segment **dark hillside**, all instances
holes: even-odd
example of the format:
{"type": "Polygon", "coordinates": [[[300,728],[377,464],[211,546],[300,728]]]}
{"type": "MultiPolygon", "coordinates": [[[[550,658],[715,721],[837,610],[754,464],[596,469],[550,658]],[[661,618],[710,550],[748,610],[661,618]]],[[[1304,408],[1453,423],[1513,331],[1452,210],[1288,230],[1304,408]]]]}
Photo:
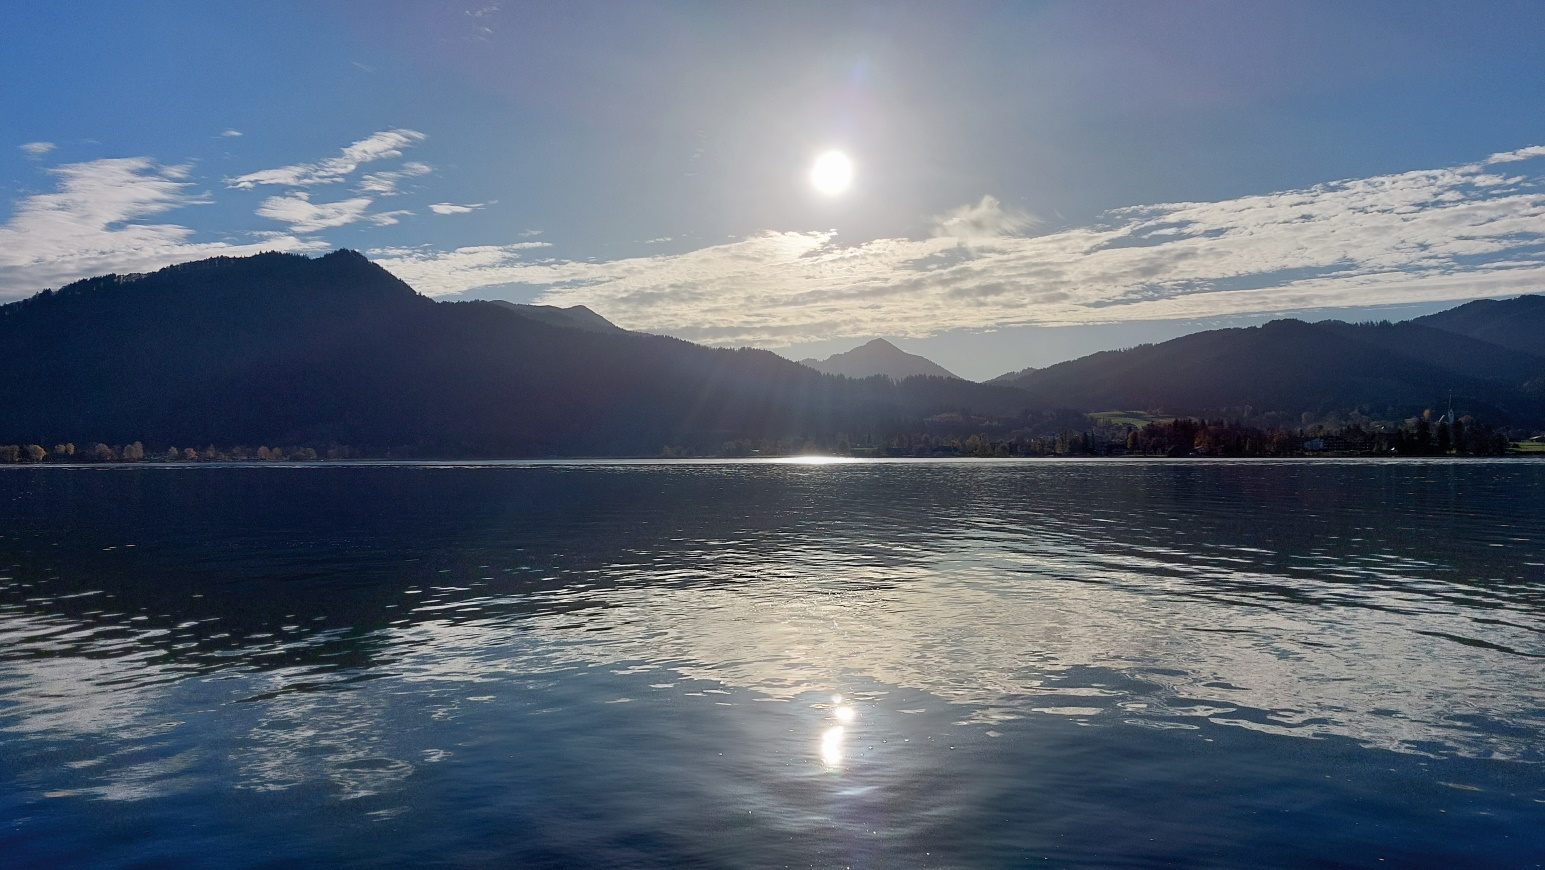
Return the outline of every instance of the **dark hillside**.
{"type": "Polygon", "coordinates": [[[1507,300],[1478,300],[1444,311],[1409,321],[1416,324],[1459,334],[1537,356],[1545,356],[1545,295],[1526,295],[1507,300]]]}
{"type": "Polygon", "coordinates": [[[1293,416],[1355,410],[1383,419],[1406,417],[1427,408],[1445,407],[1450,390],[1467,411],[1494,420],[1538,421],[1542,416],[1541,400],[1525,391],[1523,385],[1542,370],[1539,358],[1463,336],[1410,323],[1353,325],[1333,321],[1315,324],[1282,319],[1258,327],[1202,332],[1158,344],[1093,355],[1025,374],[1011,382],[1056,404],[1088,410],[1139,409],[1175,414],[1250,416],[1271,413],[1293,416]]]}
{"type": "Polygon", "coordinates": [[[817,373],[765,351],[711,349],[668,337],[554,326],[493,302],[435,303],[353,251],[341,251],[316,259],[280,254],[202,261],[144,275],[94,278],[0,308],[0,348],[13,360],[27,360],[26,373],[0,384],[0,441],[54,443],[69,440],[165,445],[344,444],[364,449],[432,455],[654,454],[667,444],[711,451],[730,439],[826,438],[910,430],[926,417],[947,411],[1014,417],[1039,404],[1018,389],[924,379],[856,381],[817,373]]]}

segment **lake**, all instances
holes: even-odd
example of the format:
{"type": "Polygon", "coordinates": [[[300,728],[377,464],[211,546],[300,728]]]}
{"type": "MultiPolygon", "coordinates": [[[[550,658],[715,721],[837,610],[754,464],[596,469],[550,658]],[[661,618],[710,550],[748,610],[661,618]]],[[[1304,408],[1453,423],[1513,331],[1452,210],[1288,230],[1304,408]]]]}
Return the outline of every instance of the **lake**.
{"type": "Polygon", "coordinates": [[[9,868],[700,867],[1541,867],[1545,849],[1545,463],[1524,460],[961,461],[220,465],[0,468],[0,863],[9,868]]]}

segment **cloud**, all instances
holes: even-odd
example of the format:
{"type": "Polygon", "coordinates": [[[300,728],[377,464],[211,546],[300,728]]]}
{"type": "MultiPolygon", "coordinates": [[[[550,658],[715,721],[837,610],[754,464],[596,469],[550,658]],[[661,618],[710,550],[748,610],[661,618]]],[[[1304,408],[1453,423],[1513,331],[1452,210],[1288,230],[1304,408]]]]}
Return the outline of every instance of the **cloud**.
{"type": "Polygon", "coordinates": [[[528,260],[529,248],[519,245],[384,254],[379,263],[425,291],[439,296],[487,286],[518,284],[542,288],[541,303],[561,305],[585,304],[623,326],[713,343],[778,346],[796,342],[880,334],[919,337],[949,330],[1194,318],[1463,299],[1538,291],[1545,283],[1545,173],[1499,176],[1487,168],[1545,157],[1545,148],[1525,148],[1470,165],[1385,175],[1215,202],[1169,203],[1114,210],[1093,226],[1022,236],[1031,219],[988,198],[938,216],[931,239],[885,239],[841,246],[831,232],[774,232],[681,254],[598,262],[528,260]]]}
{"type": "Polygon", "coordinates": [[[300,187],[339,182],[357,170],[360,165],[377,160],[401,157],[403,149],[427,138],[423,133],[408,129],[395,129],[376,133],[344,148],[338,156],[313,163],[301,163],[251,173],[226,180],[227,185],[234,188],[250,189],[260,185],[281,185],[291,187],[300,187]]]}
{"type": "Polygon", "coordinates": [[[967,239],[989,239],[1015,234],[1039,222],[1035,217],[1021,211],[1003,208],[995,197],[989,195],[984,197],[977,204],[962,206],[935,218],[935,235],[967,239]]]}
{"type": "Polygon", "coordinates": [[[221,137],[232,138],[240,137],[244,135],[242,132],[234,129],[225,129],[220,135],[221,137]]]}
{"type": "Polygon", "coordinates": [[[436,214],[443,215],[469,213],[482,208],[488,203],[456,204],[448,203],[435,203],[428,206],[430,210],[436,214]]]}
{"type": "Polygon", "coordinates": [[[1545,146],[1532,146],[1509,152],[1502,152],[1491,155],[1487,160],[1487,164],[1514,162],[1545,156],[1545,146]]]}
{"type": "Polygon", "coordinates": [[[186,167],[160,165],[143,156],[66,164],[49,171],[59,180],[55,192],[31,195],[17,202],[11,217],[0,228],[0,296],[17,297],[93,275],[149,271],[166,265],[220,255],[240,256],[269,250],[308,251],[321,246],[284,234],[263,235],[256,243],[192,242],[193,230],[180,225],[140,223],[146,217],[208,201],[190,193],[186,167]]]}
{"type": "Polygon", "coordinates": [[[522,242],[509,245],[466,247],[448,251],[436,251],[425,248],[390,248],[374,249],[366,252],[377,262],[427,296],[455,295],[471,288],[512,282],[499,279],[498,271],[509,268],[524,269],[533,264],[517,263],[524,252],[549,247],[549,242],[522,242]]]}
{"type": "MultiPolygon", "coordinates": [[[[373,196],[357,196],[326,203],[313,203],[309,191],[297,190],[265,198],[256,211],[258,216],[286,223],[294,233],[309,233],[363,221],[379,226],[393,225],[414,212],[403,210],[368,213],[374,195],[389,196],[397,194],[400,180],[430,174],[434,169],[427,163],[408,161],[398,169],[369,173],[361,178],[354,192],[373,196]]],[[[402,149],[426,138],[424,134],[409,129],[397,129],[374,134],[343,149],[339,156],[314,163],[297,164],[226,179],[227,185],[232,188],[251,189],[259,185],[282,185],[294,188],[342,181],[366,162],[401,157],[402,149]]]]}
{"type": "Polygon", "coordinates": [[[50,142],[37,141],[24,144],[18,147],[24,152],[32,156],[41,156],[55,149],[56,145],[50,142]]]}
{"type": "Polygon", "coordinates": [[[365,216],[365,220],[377,226],[383,226],[394,225],[399,223],[401,217],[412,216],[414,212],[407,210],[395,210],[393,211],[383,212],[370,214],[365,216]]]}
{"type": "Polygon", "coordinates": [[[374,200],[368,197],[357,197],[329,203],[311,203],[307,192],[302,191],[282,196],[272,196],[265,199],[256,211],[256,215],[289,224],[291,231],[298,233],[312,233],[328,228],[346,225],[366,219],[367,210],[374,200]]]}
{"type": "Polygon", "coordinates": [[[411,161],[403,164],[400,170],[390,170],[364,175],[356,189],[358,192],[385,195],[396,195],[399,181],[405,178],[423,176],[433,171],[433,167],[425,163],[411,161]]]}

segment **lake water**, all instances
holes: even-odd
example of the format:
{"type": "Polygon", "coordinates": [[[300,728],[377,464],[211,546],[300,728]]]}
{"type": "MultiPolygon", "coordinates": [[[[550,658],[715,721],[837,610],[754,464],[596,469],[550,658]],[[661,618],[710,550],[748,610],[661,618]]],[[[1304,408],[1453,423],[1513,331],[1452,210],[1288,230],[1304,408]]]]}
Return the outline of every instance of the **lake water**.
{"type": "Polygon", "coordinates": [[[985,461],[944,462],[33,467],[0,469],[0,865],[7,867],[552,867],[1541,867],[1545,853],[1545,461],[985,461]]]}

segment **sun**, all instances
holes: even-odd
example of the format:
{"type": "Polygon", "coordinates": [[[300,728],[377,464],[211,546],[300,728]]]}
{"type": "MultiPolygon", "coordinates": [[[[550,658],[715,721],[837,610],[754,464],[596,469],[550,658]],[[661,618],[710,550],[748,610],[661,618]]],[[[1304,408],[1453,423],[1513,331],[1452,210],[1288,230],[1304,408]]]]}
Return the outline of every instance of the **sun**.
{"type": "Polygon", "coordinates": [[[851,186],[855,169],[850,158],[840,150],[831,150],[820,155],[813,164],[809,174],[810,183],[820,193],[827,196],[835,196],[844,192],[851,186]]]}

